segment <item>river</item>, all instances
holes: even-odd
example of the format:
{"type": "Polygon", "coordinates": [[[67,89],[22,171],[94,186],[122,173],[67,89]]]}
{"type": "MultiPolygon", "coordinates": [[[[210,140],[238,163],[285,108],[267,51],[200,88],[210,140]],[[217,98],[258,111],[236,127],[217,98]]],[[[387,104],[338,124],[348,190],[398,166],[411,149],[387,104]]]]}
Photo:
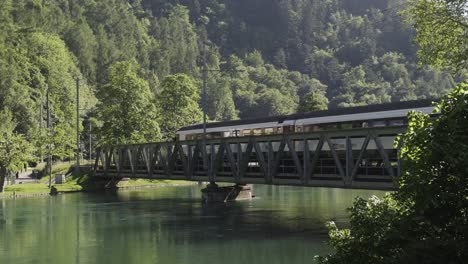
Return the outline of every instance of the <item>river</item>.
{"type": "Polygon", "coordinates": [[[256,198],[250,201],[241,201],[220,205],[202,205],[199,185],[191,186],[165,187],[94,194],[82,193],[43,197],[0,200],[0,263],[67,264],[71,263],[128,264],[183,264],[187,263],[206,264],[228,264],[232,263],[275,264],[313,263],[314,255],[330,253],[330,247],[326,244],[327,232],[324,223],[332,219],[339,225],[345,225],[350,217],[346,209],[350,207],[355,196],[368,197],[372,195],[383,196],[383,192],[375,191],[254,185],[253,189],[256,198]]]}

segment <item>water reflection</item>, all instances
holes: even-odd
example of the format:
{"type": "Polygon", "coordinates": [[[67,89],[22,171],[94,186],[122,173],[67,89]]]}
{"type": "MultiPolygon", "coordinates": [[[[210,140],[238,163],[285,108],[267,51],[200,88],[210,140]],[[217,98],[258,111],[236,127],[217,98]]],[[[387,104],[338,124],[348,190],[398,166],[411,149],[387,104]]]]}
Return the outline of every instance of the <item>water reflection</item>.
{"type": "Polygon", "coordinates": [[[257,196],[255,200],[217,205],[203,205],[200,201],[200,186],[174,187],[101,194],[82,194],[1,201],[0,222],[0,263],[172,263],[278,263],[311,263],[315,254],[323,254],[329,250],[325,242],[327,235],[323,222],[332,220],[344,225],[348,215],[345,209],[350,206],[356,195],[368,197],[373,194],[382,195],[382,192],[333,189],[266,186],[254,186],[254,192],[257,196]]]}

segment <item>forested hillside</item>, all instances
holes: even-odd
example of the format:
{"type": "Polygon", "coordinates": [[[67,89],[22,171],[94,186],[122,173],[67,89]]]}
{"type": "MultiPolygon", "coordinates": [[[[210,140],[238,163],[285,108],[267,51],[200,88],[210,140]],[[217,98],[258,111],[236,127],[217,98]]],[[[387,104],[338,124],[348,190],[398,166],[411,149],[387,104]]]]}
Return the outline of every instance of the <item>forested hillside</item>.
{"type": "MultiPolygon", "coordinates": [[[[415,32],[404,21],[399,12],[405,8],[405,0],[285,0],[281,1],[261,0],[40,0],[0,0],[0,109],[2,116],[14,123],[14,132],[23,135],[41,152],[45,147],[46,138],[55,142],[55,157],[64,158],[73,154],[75,79],[80,78],[84,127],[91,121],[95,125],[110,124],[120,115],[111,111],[126,101],[129,112],[121,112],[138,121],[144,112],[132,108],[130,98],[149,107],[145,115],[155,120],[151,134],[136,137],[133,141],[152,140],[167,137],[180,125],[200,121],[201,62],[204,42],[209,72],[207,110],[210,121],[284,114],[302,111],[425,98],[438,98],[461,79],[441,70],[417,66],[416,47],[413,42],[415,32]],[[50,95],[54,136],[46,136],[45,128],[46,92],[50,95]],[[168,95],[186,97],[188,100],[178,100],[187,111],[178,112],[165,104],[168,95]],[[129,93],[129,88],[139,90],[139,94],[129,93]],[[111,94],[119,94],[119,99],[112,98],[111,94]]],[[[119,142],[134,136],[125,131],[113,137],[119,142]]],[[[85,131],[82,139],[89,137],[85,131]]]]}

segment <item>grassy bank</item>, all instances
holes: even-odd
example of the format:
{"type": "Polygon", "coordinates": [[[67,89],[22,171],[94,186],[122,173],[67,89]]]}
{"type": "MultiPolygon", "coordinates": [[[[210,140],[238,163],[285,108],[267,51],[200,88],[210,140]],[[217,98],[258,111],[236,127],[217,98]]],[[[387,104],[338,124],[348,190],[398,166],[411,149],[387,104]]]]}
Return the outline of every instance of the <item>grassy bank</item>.
{"type": "Polygon", "coordinates": [[[122,181],[117,184],[116,187],[119,188],[143,187],[149,187],[168,186],[189,185],[195,184],[194,183],[194,182],[179,180],[161,180],[141,179],[131,179],[127,181],[122,181]]]}
{"type": "MultiPolygon", "coordinates": [[[[86,191],[95,191],[103,189],[104,187],[110,181],[102,181],[99,183],[93,181],[88,174],[81,174],[67,179],[66,183],[58,185],[54,185],[52,189],[52,193],[64,193],[86,191]]],[[[165,186],[169,186],[190,185],[194,183],[192,182],[176,180],[162,180],[140,179],[130,179],[128,180],[123,180],[115,184],[105,187],[108,188],[114,188],[118,189],[131,188],[152,188],[165,186]]]]}
{"type": "Polygon", "coordinates": [[[50,190],[47,185],[43,184],[32,183],[30,184],[20,184],[16,185],[6,186],[3,193],[0,193],[0,197],[24,196],[26,196],[48,195],[50,192],[50,190]]]}
{"type": "MultiPolygon", "coordinates": [[[[49,176],[42,177],[39,183],[21,184],[6,186],[4,192],[0,193],[0,197],[28,197],[62,193],[84,192],[89,191],[97,191],[102,189],[109,183],[105,181],[97,182],[93,181],[89,174],[84,173],[82,174],[73,174],[67,177],[65,184],[54,184],[50,190],[48,186],[49,176]]],[[[121,181],[111,186],[106,187],[119,189],[132,188],[153,188],[167,186],[177,186],[194,184],[194,182],[183,181],[179,180],[161,180],[139,179],[130,179],[121,181]]],[[[69,167],[60,165],[61,169],[55,169],[56,173],[64,173],[69,170],[69,167]]]]}

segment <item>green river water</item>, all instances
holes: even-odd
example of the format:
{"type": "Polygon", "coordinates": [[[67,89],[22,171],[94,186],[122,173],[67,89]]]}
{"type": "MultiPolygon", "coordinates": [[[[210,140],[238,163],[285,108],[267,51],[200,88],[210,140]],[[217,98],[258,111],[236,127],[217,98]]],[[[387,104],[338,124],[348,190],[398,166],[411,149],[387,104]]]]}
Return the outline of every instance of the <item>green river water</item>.
{"type": "Polygon", "coordinates": [[[32,263],[37,264],[97,263],[108,264],[170,264],[174,263],[219,264],[240,263],[244,264],[313,263],[315,254],[327,254],[330,250],[326,243],[328,233],[323,224],[331,219],[341,226],[348,222],[348,208],[356,196],[368,197],[372,195],[382,196],[383,192],[375,191],[267,186],[257,185],[253,187],[256,198],[250,201],[241,201],[220,205],[202,205],[201,200],[200,185],[178,187],[166,187],[94,194],[82,193],[43,197],[0,200],[0,264],[32,263]]]}

